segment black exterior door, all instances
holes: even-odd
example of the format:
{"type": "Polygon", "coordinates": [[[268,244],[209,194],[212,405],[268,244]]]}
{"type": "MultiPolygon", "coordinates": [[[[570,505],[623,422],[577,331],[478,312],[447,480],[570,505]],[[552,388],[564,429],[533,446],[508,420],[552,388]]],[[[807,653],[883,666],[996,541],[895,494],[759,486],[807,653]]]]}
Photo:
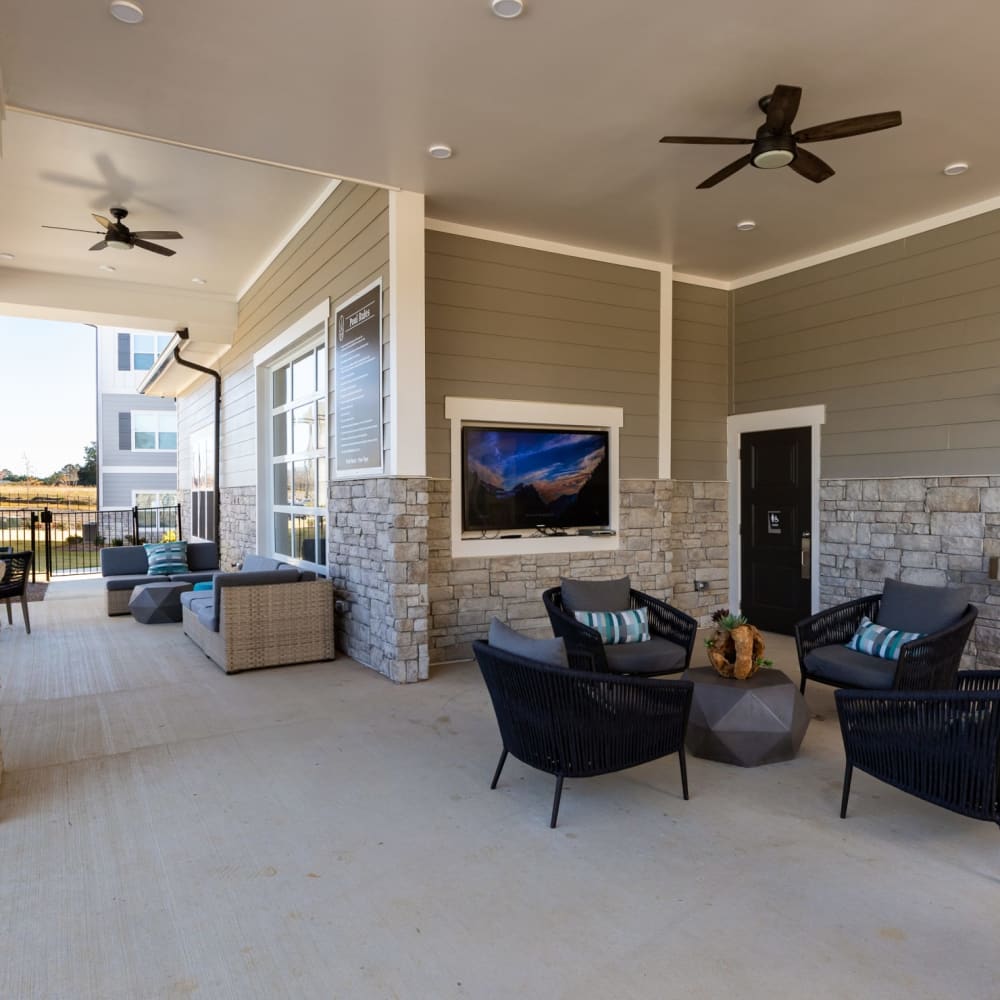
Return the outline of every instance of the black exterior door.
{"type": "Polygon", "coordinates": [[[810,614],[810,537],[811,428],[805,427],[743,434],[740,441],[741,489],[741,611],[757,628],[791,635],[795,623],[810,614]]]}

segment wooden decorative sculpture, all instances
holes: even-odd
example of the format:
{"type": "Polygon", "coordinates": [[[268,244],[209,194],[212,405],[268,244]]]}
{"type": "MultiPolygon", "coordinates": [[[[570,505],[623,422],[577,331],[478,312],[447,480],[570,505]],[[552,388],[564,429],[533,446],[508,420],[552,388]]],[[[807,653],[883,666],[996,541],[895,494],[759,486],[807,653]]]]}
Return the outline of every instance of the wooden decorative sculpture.
{"type": "Polygon", "coordinates": [[[748,623],[742,615],[732,615],[726,609],[714,613],[713,618],[717,626],[711,637],[705,641],[710,663],[721,676],[743,680],[753,676],[763,666],[770,666],[771,662],[764,659],[765,643],[759,630],[748,623]]]}

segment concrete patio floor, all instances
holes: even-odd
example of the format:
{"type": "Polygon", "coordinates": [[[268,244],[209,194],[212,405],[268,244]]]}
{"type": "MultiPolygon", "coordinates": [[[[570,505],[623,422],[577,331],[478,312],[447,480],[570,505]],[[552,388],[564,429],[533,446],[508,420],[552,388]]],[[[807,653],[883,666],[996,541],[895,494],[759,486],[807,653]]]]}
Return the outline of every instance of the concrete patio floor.
{"type": "MultiPolygon", "coordinates": [[[[566,782],[558,829],[547,828],[554,780],[511,759],[496,792],[488,788],[500,746],[489,700],[474,663],[436,668],[424,684],[399,688],[348,659],[226,677],[185,638],[179,625],[151,626],[105,616],[99,581],[54,582],[44,603],[31,605],[32,636],[20,624],[0,628],[0,724],[6,768],[0,788],[0,927],[0,997],[129,1000],[144,998],[609,998],[998,998],[996,947],[1000,926],[1000,830],[939,810],[856,773],[848,820],[838,819],[843,757],[832,692],[812,685],[806,696],[814,716],[797,760],[750,770],[689,758],[691,800],[682,801],[676,757],[601,778],[566,782]]],[[[791,640],[772,636],[768,652],[789,675],[797,675],[791,640]]]]}

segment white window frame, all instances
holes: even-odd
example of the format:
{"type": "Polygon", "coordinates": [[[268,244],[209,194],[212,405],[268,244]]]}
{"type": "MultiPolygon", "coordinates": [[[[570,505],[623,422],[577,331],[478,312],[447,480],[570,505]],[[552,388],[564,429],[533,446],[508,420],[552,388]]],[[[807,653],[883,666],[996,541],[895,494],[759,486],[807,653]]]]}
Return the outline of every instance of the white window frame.
{"type": "MultiPolygon", "coordinates": [[[[258,551],[325,576],[330,572],[326,562],[311,562],[276,551],[274,533],[274,515],[292,510],[288,505],[275,505],[273,468],[277,460],[272,453],[273,415],[277,410],[272,405],[272,372],[309,348],[325,346],[327,362],[322,374],[323,386],[313,398],[323,397],[327,405],[327,429],[323,441],[323,456],[327,461],[327,496],[317,496],[317,506],[293,508],[298,512],[310,512],[325,519],[326,529],[325,537],[329,538],[330,516],[328,495],[330,474],[330,416],[329,381],[330,349],[328,332],[331,300],[325,298],[311,310],[254,355],[257,396],[257,542],[258,551]]],[[[300,399],[281,408],[290,410],[303,403],[300,399]]],[[[325,561],[326,551],[317,555],[325,561]]]]}
{"type": "Polygon", "coordinates": [[[177,433],[177,415],[175,410],[131,410],[130,415],[131,443],[133,452],[144,452],[177,453],[176,443],[177,433]],[[156,446],[152,448],[140,447],[136,444],[137,425],[136,417],[148,417],[156,417],[157,422],[156,437],[156,446]],[[173,448],[160,448],[160,435],[165,432],[175,434],[175,444],[173,448]],[[172,431],[166,430],[161,426],[161,421],[165,418],[172,419],[173,427],[172,431]]]}
{"type": "Polygon", "coordinates": [[[172,338],[173,334],[163,334],[152,332],[131,332],[130,337],[130,361],[133,371],[149,371],[155,366],[156,361],[166,348],[172,338]],[[136,363],[136,341],[136,337],[147,337],[152,338],[154,351],[152,361],[148,367],[139,368],[136,363]]]}
{"type": "MultiPolygon", "coordinates": [[[[158,489],[146,489],[142,490],[133,490],[131,495],[133,508],[139,507],[138,498],[140,494],[152,494],[159,498],[159,502],[149,508],[144,507],[139,509],[160,509],[164,507],[171,507],[175,509],[179,501],[179,491],[175,489],[162,490],[158,489]],[[165,504],[161,501],[165,495],[173,496],[173,504],[165,504]]],[[[160,524],[160,516],[158,511],[157,516],[157,524],[151,529],[155,532],[161,534],[167,530],[178,531],[178,525],[169,525],[165,527],[160,524]]],[[[150,540],[159,541],[159,538],[150,540]]],[[[149,526],[143,526],[144,530],[149,526]]]]}

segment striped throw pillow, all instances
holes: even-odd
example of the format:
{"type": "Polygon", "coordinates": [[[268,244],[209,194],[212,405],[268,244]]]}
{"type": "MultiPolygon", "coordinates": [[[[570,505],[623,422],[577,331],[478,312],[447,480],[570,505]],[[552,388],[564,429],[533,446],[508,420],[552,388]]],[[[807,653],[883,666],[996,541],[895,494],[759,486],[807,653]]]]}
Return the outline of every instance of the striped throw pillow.
{"type": "Polygon", "coordinates": [[[187,551],[187,541],[182,541],[165,543],[150,543],[145,545],[149,575],[165,575],[188,572],[187,551]]]}
{"type": "Polygon", "coordinates": [[[926,633],[907,632],[888,628],[874,623],[867,616],[863,616],[860,624],[855,634],[845,646],[860,652],[886,659],[898,660],[902,645],[923,637],[926,633]]]}
{"type": "Polygon", "coordinates": [[[640,608],[616,612],[598,612],[578,611],[574,612],[576,619],[582,623],[598,631],[605,645],[642,642],[650,640],[647,608],[640,608]]]}

